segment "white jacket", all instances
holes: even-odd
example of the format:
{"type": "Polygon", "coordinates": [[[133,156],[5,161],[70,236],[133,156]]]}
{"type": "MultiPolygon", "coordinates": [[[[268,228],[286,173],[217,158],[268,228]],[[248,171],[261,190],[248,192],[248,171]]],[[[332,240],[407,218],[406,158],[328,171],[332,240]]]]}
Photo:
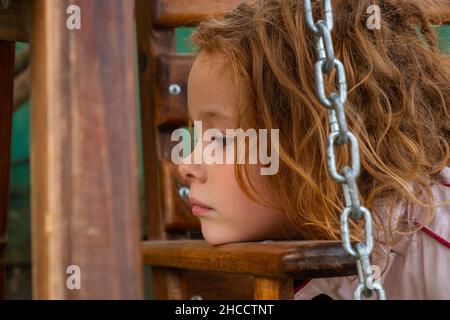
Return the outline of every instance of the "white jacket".
{"type": "MultiPolygon", "coordinates": [[[[385,271],[381,277],[381,282],[385,290],[387,298],[392,300],[409,299],[419,300],[430,299],[450,299],[450,203],[437,207],[435,217],[431,223],[412,235],[404,238],[401,242],[388,249],[390,258],[385,271]]],[[[319,295],[324,294],[335,300],[343,299],[348,300],[353,299],[353,294],[358,282],[357,277],[344,277],[313,279],[297,289],[294,298],[296,300],[309,300],[319,295]]],[[[446,167],[441,173],[442,184],[431,186],[436,205],[450,201],[450,168],[446,167]]],[[[421,216],[425,210],[415,206],[411,212],[413,221],[421,221],[421,216]]],[[[372,263],[380,266],[382,270],[384,266],[381,261],[372,263]]],[[[400,206],[398,213],[403,214],[406,210],[400,206]]],[[[371,299],[376,299],[375,294],[371,299]]]]}

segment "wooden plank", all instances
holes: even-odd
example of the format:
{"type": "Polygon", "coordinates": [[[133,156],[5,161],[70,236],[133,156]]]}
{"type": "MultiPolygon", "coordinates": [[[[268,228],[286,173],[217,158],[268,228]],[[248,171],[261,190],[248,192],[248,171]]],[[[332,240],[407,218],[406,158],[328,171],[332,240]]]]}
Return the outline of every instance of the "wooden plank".
{"type": "MultiPolygon", "coordinates": [[[[147,235],[149,239],[167,239],[162,214],[162,193],[159,172],[159,158],[158,153],[159,147],[154,104],[155,88],[158,82],[156,72],[156,56],[161,52],[175,52],[175,34],[173,29],[164,29],[156,33],[152,28],[151,2],[146,0],[136,0],[136,17],[139,59],[139,69],[141,109],[142,142],[145,188],[145,206],[147,221],[147,235]],[[156,41],[160,46],[155,45],[156,41]]],[[[173,292],[173,284],[181,283],[179,271],[172,271],[161,268],[152,267],[152,284],[155,299],[167,299],[182,296],[181,288],[173,292]]]]}
{"type": "Polygon", "coordinates": [[[233,243],[214,247],[202,240],[173,240],[169,241],[147,241],[143,243],[144,263],[154,266],[199,270],[245,274],[261,277],[270,278],[278,277],[283,278],[303,279],[340,276],[356,274],[356,265],[354,259],[345,253],[340,242],[318,241],[288,241],[266,242],[233,243]]]}
{"type": "Polygon", "coordinates": [[[156,1],[152,1],[152,10],[155,27],[182,26],[190,26],[195,25],[209,17],[218,17],[222,15],[227,11],[231,9],[239,3],[239,0],[207,0],[209,1],[201,0],[158,0],[156,1]]]}
{"type": "Polygon", "coordinates": [[[5,284],[5,258],[7,238],[8,196],[9,198],[9,180],[11,149],[11,133],[12,123],[13,101],[14,60],[15,42],[0,41],[0,299],[3,299],[3,292],[5,284]]]}
{"type": "Polygon", "coordinates": [[[293,300],[294,296],[293,279],[280,279],[260,277],[255,277],[254,284],[254,300],[293,300]]]}
{"type": "Polygon", "coordinates": [[[162,190],[164,197],[162,200],[162,212],[164,219],[164,227],[167,232],[180,232],[188,230],[194,231],[195,230],[199,231],[201,230],[199,219],[194,216],[191,211],[191,206],[187,199],[183,199],[178,193],[179,189],[184,186],[188,186],[188,183],[182,179],[178,173],[176,164],[175,166],[171,160],[161,161],[160,171],[161,175],[160,180],[162,184],[162,190]]]}
{"type": "Polygon", "coordinates": [[[170,29],[165,29],[158,32],[152,31],[151,8],[151,2],[146,0],[136,0],[136,15],[139,57],[139,68],[141,112],[142,142],[146,202],[147,232],[149,239],[165,239],[166,235],[163,220],[161,213],[162,207],[162,193],[160,181],[159,164],[159,158],[158,150],[160,150],[159,136],[156,125],[156,116],[154,99],[157,94],[156,89],[158,84],[157,73],[157,62],[156,58],[161,52],[170,53],[175,53],[176,48],[175,35],[174,30],[170,29]]]}
{"type": "Polygon", "coordinates": [[[32,2],[29,0],[9,0],[9,8],[5,9],[0,9],[0,40],[4,40],[20,42],[28,42],[31,23],[31,18],[32,2]]]}
{"type": "Polygon", "coordinates": [[[185,299],[184,295],[182,275],[180,271],[176,269],[168,268],[163,268],[154,267],[152,270],[152,277],[160,282],[164,279],[164,285],[155,285],[153,280],[153,300],[181,300],[185,299]]]}
{"type": "MultiPolygon", "coordinates": [[[[226,12],[232,9],[239,4],[240,0],[158,0],[152,2],[152,11],[154,18],[154,26],[158,28],[176,26],[195,26],[200,22],[208,18],[216,18],[222,16],[226,12]]],[[[423,7],[430,20],[435,23],[450,23],[450,4],[449,0],[399,0],[402,1],[412,1],[416,2],[423,7]]]]}
{"type": "Polygon", "coordinates": [[[184,299],[193,299],[193,297],[200,297],[205,300],[252,300],[254,297],[254,277],[246,275],[242,275],[227,273],[210,272],[206,271],[184,270],[180,273],[183,280],[184,278],[185,292],[184,299]]]}
{"type": "Polygon", "coordinates": [[[142,262],[140,250],[140,241],[138,179],[138,158],[135,89],[134,5],[134,0],[80,0],[76,2],[82,9],[82,30],[69,30],[65,28],[66,8],[74,2],[70,0],[35,0],[34,5],[33,27],[31,37],[32,66],[31,123],[32,215],[33,297],[38,299],[142,299],[142,262]],[[81,271],[81,290],[70,290],[65,286],[69,275],[65,272],[70,265],[79,266],[81,271]]]}
{"type": "MultiPolygon", "coordinates": [[[[154,16],[154,25],[157,27],[180,26],[192,26],[209,17],[219,17],[239,3],[239,0],[155,0],[150,2],[152,7],[151,11],[154,16]]],[[[7,10],[0,10],[0,39],[12,41],[17,41],[28,42],[31,22],[31,11],[30,0],[11,0],[11,8],[7,10]]],[[[450,23],[450,5],[448,0],[411,0],[417,1],[424,6],[427,14],[432,21],[436,23],[450,23]]]]}
{"type": "Polygon", "coordinates": [[[187,85],[189,74],[196,55],[187,54],[179,55],[174,54],[170,55],[163,54],[157,57],[156,66],[156,70],[158,77],[158,81],[154,96],[155,101],[156,123],[158,126],[173,127],[182,124],[187,125],[188,114],[187,107],[187,85]],[[171,94],[168,88],[172,85],[178,85],[181,90],[178,94],[171,94]]]}
{"type": "Polygon", "coordinates": [[[171,268],[152,267],[152,276],[163,277],[167,282],[165,286],[157,286],[153,285],[153,300],[189,300],[200,297],[205,300],[252,300],[254,296],[253,284],[254,282],[254,277],[234,274],[203,271],[187,270],[183,270],[171,268]]]}

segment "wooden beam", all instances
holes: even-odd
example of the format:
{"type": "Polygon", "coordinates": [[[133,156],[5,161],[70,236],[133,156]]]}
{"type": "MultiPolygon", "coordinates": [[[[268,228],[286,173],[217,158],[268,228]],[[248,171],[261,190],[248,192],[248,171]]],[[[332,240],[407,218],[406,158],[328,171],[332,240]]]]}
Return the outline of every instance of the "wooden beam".
{"type": "Polygon", "coordinates": [[[32,228],[33,293],[34,299],[139,299],[143,297],[142,264],[140,249],[140,218],[138,184],[138,160],[135,68],[134,0],[78,0],[82,15],[81,30],[67,30],[66,25],[66,10],[73,0],[35,0],[31,42],[32,106],[31,113],[32,228]],[[81,273],[81,290],[69,290],[66,285],[67,269],[70,265],[79,266],[81,273]]]}
{"type": "Polygon", "coordinates": [[[187,269],[244,274],[267,278],[286,278],[303,279],[350,275],[356,274],[356,265],[354,259],[345,253],[340,242],[320,241],[287,241],[265,242],[234,243],[214,247],[202,240],[171,240],[167,241],[147,241],[143,243],[144,263],[154,266],[187,269]]]}
{"type": "MultiPolygon", "coordinates": [[[[238,0],[156,0],[151,2],[153,18],[155,27],[188,26],[193,26],[206,19],[211,17],[213,18],[222,16],[225,12],[230,10],[241,2],[238,0]]],[[[450,0],[399,0],[402,1],[413,1],[423,7],[427,15],[433,23],[450,23],[450,0]]]]}
{"type": "Polygon", "coordinates": [[[174,53],[176,50],[176,45],[175,30],[166,28],[156,31],[152,29],[152,9],[153,1],[143,0],[136,0],[136,16],[138,43],[139,59],[139,70],[141,106],[142,148],[143,154],[146,203],[147,226],[149,239],[166,239],[166,232],[164,224],[164,218],[161,213],[163,206],[162,192],[160,180],[160,167],[159,169],[161,143],[160,136],[156,126],[156,121],[155,98],[157,95],[156,91],[159,84],[158,78],[157,57],[163,54],[174,53]]]}
{"type": "Polygon", "coordinates": [[[157,0],[152,2],[152,13],[155,27],[180,26],[180,25],[187,26],[195,25],[209,17],[217,17],[222,15],[227,11],[231,9],[241,1],[237,0],[207,0],[209,1],[201,0],[157,0]]]}
{"type": "MultiPolygon", "coordinates": [[[[150,4],[155,27],[182,26],[192,26],[209,17],[219,17],[239,3],[239,0],[152,0],[150,4]]],[[[30,2],[35,0],[11,0],[11,7],[6,10],[0,10],[0,39],[4,40],[28,42],[29,38],[30,28],[31,7],[30,2]]],[[[416,1],[423,6],[430,19],[435,23],[450,23],[450,5],[447,0],[406,0],[409,1],[416,1]]]]}
{"type": "Polygon", "coordinates": [[[4,40],[20,42],[28,42],[31,23],[32,0],[9,0],[9,7],[6,9],[0,9],[0,40],[4,40]]]}
{"type": "Polygon", "coordinates": [[[15,44],[12,42],[0,41],[0,299],[2,299],[5,282],[5,258],[7,238],[7,224],[8,208],[9,186],[10,158],[11,154],[11,133],[12,123],[13,101],[14,58],[15,44]]]}

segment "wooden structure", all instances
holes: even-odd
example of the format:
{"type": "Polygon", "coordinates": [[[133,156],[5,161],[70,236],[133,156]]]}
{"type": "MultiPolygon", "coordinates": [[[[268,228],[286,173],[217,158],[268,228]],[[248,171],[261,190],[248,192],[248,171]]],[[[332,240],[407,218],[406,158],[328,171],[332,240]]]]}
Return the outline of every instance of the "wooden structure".
{"type": "MultiPolygon", "coordinates": [[[[233,0],[118,0],[9,0],[9,7],[0,11],[0,143],[0,286],[3,280],[4,245],[6,241],[7,194],[12,107],[14,65],[13,46],[15,41],[29,41],[31,45],[32,161],[33,297],[39,299],[142,299],[142,263],[153,265],[154,298],[159,299],[219,298],[293,299],[293,280],[355,274],[355,264],[337,242],[296,241],[239,243],[213,247],[198,238],[199,223],[190,215],[186,199],[179,195],[179,189],[187,184],[178,176],[169,156],[171,130],[186,124],[186,80],[194,56],[175,53],[175,26],[194,25],[206,17],[220,15],[239,1],[233,0]],[[140,242],[138,187],[137,136],[134,65],[136,46],[138,50],[147,203],[148,241],[140,242]],[[65,28],[66,8],[75,2],[82,8],[82,32],[65,28]],[[66,268],[71,265],[81,266],[82,290],[68,290],[66,268]],[[137,47],[133,35],[135,11],[137,23],[137,47]]],[[[436,0],[438,7],[429,6],[430,17],[437,19],[443,16],[450,20],[450,3],[436,0]]]]}
{"type": "MultiPolygon", "coordinates": [[[[0,11],[0,38],[9,41],[29,41],[31,46],[31,133],[33,296],[38,299],[142,299],[142,261],[140,250],[138,179],[138,158],[134,67],[135,40],[133,36],[134,4],[133,0],[113,0],[105,1],[79,0],[78,5],[83,8],[83,31],[66,29],[66,9],[74,1],[62,0],[12,0],[8,9],[0,11]],[[81,271],[81,290],[69,290],[66,285],[67,268],[72,265],[79,266],[81,271]],[[95,26],[101,26],[102,30],[95,30],[95,26]]],[[[3,97],[6,91],[0,90],[2,121],[9,120],[9,124],[2,125],[2,142],[10,122],[11,99],[3,97]]],[[[5,65],[13,70],[12,60],[2,59],[0,73],[3,78],[5,65]]],[[[10,52],[11,43],[2,47],[2,58],[10,52]]],[[[5,177],[0,184],[4,188],[9,184],[5,177]]],[[[6,206],[1,205],[3,218],[6,206]]],[[[2,197],[7,190],[2,189],[2,197]]]]}

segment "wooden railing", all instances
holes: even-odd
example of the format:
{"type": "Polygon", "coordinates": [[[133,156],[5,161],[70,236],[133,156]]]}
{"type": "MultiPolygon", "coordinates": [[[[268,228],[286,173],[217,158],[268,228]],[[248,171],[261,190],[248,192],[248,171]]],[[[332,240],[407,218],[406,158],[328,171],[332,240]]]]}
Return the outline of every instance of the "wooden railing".
{"type": "MultiPolygon", "coordinates": [[[[151,0],[153,19],[155,27],[180,26],[185,26],[194,25],[208,17],[218,17],[238,4],[241,0],[151,0]]],[[[10,0],[11,6],[8,10],[0,10],[0,39],[12,41],[28,41],[30,32],[31,22],[32,0],[10,0]]],[[[398,0],[401,1],[412,1],[423,7],[432,22],[437,23],[450,23],[450,0],[398,0]]]]}

